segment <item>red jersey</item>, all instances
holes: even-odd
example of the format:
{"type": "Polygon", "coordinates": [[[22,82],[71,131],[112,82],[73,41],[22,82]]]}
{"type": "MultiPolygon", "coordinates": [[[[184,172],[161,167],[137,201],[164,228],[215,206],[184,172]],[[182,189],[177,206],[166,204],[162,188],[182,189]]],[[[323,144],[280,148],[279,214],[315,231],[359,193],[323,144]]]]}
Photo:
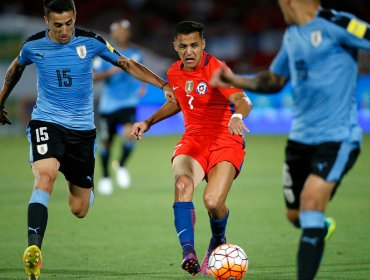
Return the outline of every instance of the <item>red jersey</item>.
{"type": "Polygon", "coordinates": [[[212,76],[213,72],[221,66],[221,62],[209,54],[204,52],[201,64],[195,69],[191,71],[187,71],[183,69],[183,65],[181,61],[175,62],[169,69],[167,73],[169,83],[173,86],[174,92],[184,117],[185,127],[185,134],[190,136],[194,135],[211,136],[233,138],[242,143],[242,138],[238,135],[231,135],[228,129],[228,123],[234,111],[233,105],[228,99],[231,94],[243,91],[238,88],[215,88],[210,86],[209,82],[212,76]]]}

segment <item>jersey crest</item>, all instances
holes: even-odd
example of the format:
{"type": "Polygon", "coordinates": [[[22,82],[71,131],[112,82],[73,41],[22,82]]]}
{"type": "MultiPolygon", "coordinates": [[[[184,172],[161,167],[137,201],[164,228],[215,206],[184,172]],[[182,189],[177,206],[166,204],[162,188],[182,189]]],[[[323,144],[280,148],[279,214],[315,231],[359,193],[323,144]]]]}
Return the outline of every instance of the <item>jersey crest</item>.
{"type": "Polygon", "coordinates": [[[199,95],[203,95],[207,93],[208,89],[208,87],[206,83],[204,82],[200,82],[197,87],[196,90],[196,91],[199,95]]]}
{"type": "Polygon", "coordinates": [[[76,48],[78,56],[82,59],[84,59],[86,57],[87,51],[85,45],[81,45],[83,46],[77,46],[76,48]]]}
{"type": "Polygon", "coordinates": [[[321,45],[322,41],[322,34],[321,30],[317,30],[312,32],[311,33],[311,44],[315,47],[317,47],[321,45]]]}
{"type": "Polygon", "coordinates": [[[48,149],[48,148],[47,144],[39,144],[41,145],[37,145],[37,150],[39,154],[43,155],[47,153],[48,149]]]}
{"type": "Polygon", "coordinates": [[[185,86],[185,92],[187,93],[191,93],[193,91],[194,85],[194,81],[192,80],[187,80],[185,86]]]}

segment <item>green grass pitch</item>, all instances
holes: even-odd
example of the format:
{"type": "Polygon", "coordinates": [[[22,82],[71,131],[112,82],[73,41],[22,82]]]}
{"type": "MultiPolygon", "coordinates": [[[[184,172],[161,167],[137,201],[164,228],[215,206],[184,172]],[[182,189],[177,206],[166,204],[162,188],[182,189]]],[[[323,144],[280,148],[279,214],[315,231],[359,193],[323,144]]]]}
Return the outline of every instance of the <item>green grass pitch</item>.
{"type": "MultiPolygon", "coordinates": [[[[144,138],[138,145],[128,165],[133,181],[131,188],[123,190],[116,187],[113,195],[109,197],[96,196],[95,202],[86,219],[77,219],[70,213],[66,195],[66,187],[63,175],[59,175],[49,205],[49,219],[43,246],[43,263],[41,279],[192,279],[180,268],[181,254],[173,223],[172,205],[174,192],[170,164],[173,148],[179,136],[144,138]]],[[[295,259],[300,232],[292,227],[286,220],[282,192],[281,173],[286,136],[248,136],[246,158],[242,172],[234,184],[228,199],[230,214],[227,233],[228,241],[244,248],[249,258],[249,269],[244,279],[295,279],[295,259]]],[[[327,211],[327,215],[337,219],[337,230],[328,244],[317,279],[370,279],[370,136],[365,136],[361,155],[353,170],[346,176],[339,190],[327,211]]],[[[27,279],[20,259],[26,245],[27,204],[32,190],[33,178],[28,162],[28,144],[25,137],[0,137],[0,279],[27,279]]],[[[210,237],[208,218],[202,203],[203,182],[196,192],[195,203],[197,212],[196,235],[196,246],[198,257],[202,258],[210,237]]],[[[95,176],[98,181],[100,174],[100,167],[97,161],[95,176]]],[[[115,147],[116,156],[118,144],[116,140],[115,147]]],[[[211,277],[196,277],[207,279],[211,277]]]]}

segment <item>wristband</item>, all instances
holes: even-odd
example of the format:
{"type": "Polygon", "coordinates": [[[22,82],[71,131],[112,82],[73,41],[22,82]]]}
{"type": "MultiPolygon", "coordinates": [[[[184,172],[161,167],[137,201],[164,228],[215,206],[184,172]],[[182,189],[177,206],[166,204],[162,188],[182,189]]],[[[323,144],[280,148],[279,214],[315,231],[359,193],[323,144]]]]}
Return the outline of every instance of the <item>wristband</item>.
{"type": "Polygon", "coordinates": [[[167,84],[168,86],[168,82],[166,82],[161,86],[161,90],[163,90],[163,89],[167,84]]]}
{"type": "Polygon", "coordinates": [[[235,117],[240,119],[241,121],[243,118],[242,114],[235,113],[230,117],[233,118],[235,117]]]}

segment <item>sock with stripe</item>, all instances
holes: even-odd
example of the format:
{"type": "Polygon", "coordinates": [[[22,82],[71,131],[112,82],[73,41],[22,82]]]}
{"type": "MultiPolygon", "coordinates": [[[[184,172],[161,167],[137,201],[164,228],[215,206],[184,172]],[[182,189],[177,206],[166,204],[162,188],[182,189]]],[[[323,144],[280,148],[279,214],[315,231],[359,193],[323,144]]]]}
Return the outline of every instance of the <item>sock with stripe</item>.
{"type": "Polygon", "coordinates": [[[33,191],[29,202],[28,209],[28,246],[37,245],[41,249],[43,239],[47,224],[48,216],[48,203],[50,196],[47,192],[42,190],[38,189],[33,191]]]}
{"type": "Polygon", "coordinates": [[[326,231],[323,212],[319,211],[302,211],[300,214],[300,223],[303,230],[302,235],[300,241],[298,253],[298,280],[313,280],[319,268],[324,249],[324,239],[326,231]]]}

